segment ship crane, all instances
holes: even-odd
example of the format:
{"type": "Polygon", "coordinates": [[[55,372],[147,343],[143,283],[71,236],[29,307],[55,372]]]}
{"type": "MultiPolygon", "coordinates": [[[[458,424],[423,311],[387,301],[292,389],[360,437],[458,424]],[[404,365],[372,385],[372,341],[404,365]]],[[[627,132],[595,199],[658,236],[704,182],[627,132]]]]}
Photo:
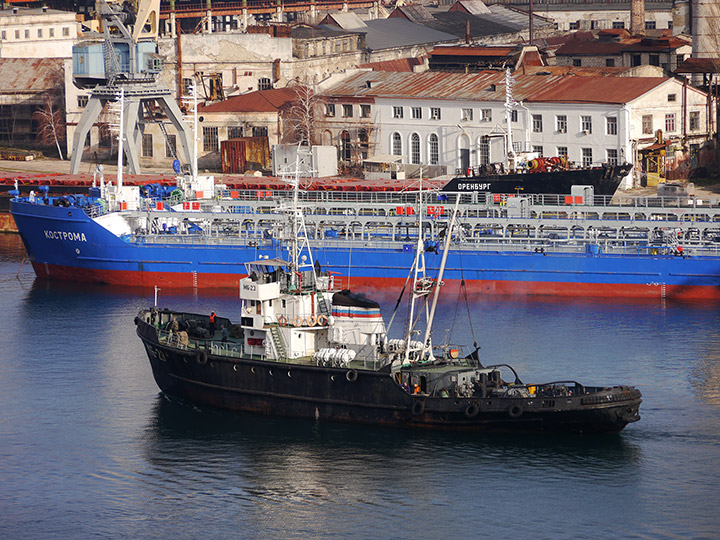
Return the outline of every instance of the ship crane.
{"type": "MultiPolygon", "coordinates": [[[[193,161],[188,129],[182,120],[182,114],[170,90],[157,82],[158,75],[162,69],[162,61],[157,52],[157,39],[160,10],[160,0],[140,0],[135,13],[128,2],[119,0],[96,0],[96,12],[103,34],[96,39],[82,42],[73,47],[73,82],[79,88],[91,88],[88,103],[79,121],[73,137],[73,149],[71,161],[71,174],[78,174],[87,135],[108,102],[116,102],[122,90],[124,96],[122,133],[125,139],[124,150],[129,174],[138,174],[140,169],[138,156],[146,121],[144,111],[152,111],[154,103],[158,104],[177,131],[177,137],[187,164],[193,161]]],[[[167,138],[163,121],[158,121],[162,133],[167,138]]]]}

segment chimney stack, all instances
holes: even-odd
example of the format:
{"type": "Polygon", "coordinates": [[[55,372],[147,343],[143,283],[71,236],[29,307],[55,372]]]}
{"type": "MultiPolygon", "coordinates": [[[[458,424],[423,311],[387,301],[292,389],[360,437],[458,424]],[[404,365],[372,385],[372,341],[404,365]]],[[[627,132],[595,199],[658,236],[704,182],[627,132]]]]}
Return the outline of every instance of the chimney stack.
{"type": "Polygon", "coordinates": [[[644,0],[632,0],[631,9],[631,18],[630,31],[631,35],[636,36],[645,35],[645,11],[644,0]]]}

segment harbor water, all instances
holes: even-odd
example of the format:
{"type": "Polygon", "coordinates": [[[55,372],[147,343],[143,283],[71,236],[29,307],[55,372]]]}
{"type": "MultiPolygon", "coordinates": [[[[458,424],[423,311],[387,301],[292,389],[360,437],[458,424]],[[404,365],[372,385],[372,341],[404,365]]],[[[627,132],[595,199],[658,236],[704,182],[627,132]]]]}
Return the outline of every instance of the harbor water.
{"type": "MultiPolygon", "coordinates": [[[[572,379],[587,384],[631,383],[643,391],[642,420],[613,435],[534,435],[437,432],[275,418],[204,409],[160,396],[133,322],[136,311],[153,303],[153,291],[37,281],[17,235],[0,235],[0,476],[0,538],[175,538],[254,539],[381,538],[718,539],[720,518],[720,304],[576,299],[474,298],[469,305],[472,323],[468,325],[464,301],[454,298],[442,299],[434,342],[445,340],[444,328],[453,328],[452,342],[480,343],[483,363],[509,362],[526,382],[572,379]]],[[[237,293],[159,291],[159,305],[239,319],[237,293]]],[[[382,297],[383,314],[389,317],[395,298],[382,297]]]]}

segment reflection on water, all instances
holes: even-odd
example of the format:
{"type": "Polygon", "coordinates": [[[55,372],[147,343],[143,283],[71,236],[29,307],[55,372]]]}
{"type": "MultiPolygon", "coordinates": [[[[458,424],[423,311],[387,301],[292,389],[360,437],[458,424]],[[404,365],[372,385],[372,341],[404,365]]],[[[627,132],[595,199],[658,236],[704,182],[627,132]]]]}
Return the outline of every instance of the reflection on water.
{"type": "MultiPolygon", "coordinates": [[[[271,529],[280,530],[287,526],[287,516],[276,513],[277,506],[291,506],[300,522],[321,520],[322,526],[352,534],[344,520],[368,520],[369,530],[382,531],[382,522],[418,526],[421,537],[441,537],[443,522],[426,522],[426,513],[454,511],[460,515],[467,513],[465,527],[485,523],[491,528],[502,525],[503,513],[494,508],[500,500],[516,505],[515,494],[536,493],[545,489],[575,489],[580,478],[585,483],[634,470],[643,459],[639,445],[627,441],[620,435],[596,437],[481,434],[408,430],[327,422],[299,421],[198,408],[185,402],[158,397],[143,438],[147,461],[153,469],[153,476],[183,483],[189,478],[202,478],[203,489],[220,498],[240,505],[271,529]],[[502,488],[502,494],[490,495],[488,491],[502,488]],[[357,516],[368,511],[373,518],[357,516]],[[232,484],[231,491],[220,487],[232,484]]],[[[552,531],[550,521],[544,524],[552,531]]]]}
{"type": "MultiPolygon", "coordinates": [[[[616,435],[591,437],[433,432],[274,418],[204,409],[160,397],[132,320],[139,309],[152,305],[154,291],[36,280],[27,260],[17,278],[24,255],[19,237],[0,234],[0,298],[4,319],[0,327],[0,501],[0,538],[54,538],[97,537],[166,538],[171,537],[250,538],[600,538],[716,538],[720,506],[716,488],[720,483],[720,370],[720,311],[716,304],[564,298],[486,298],[470,301],[472,328],[467,323],[464,299],[444,298],[438,310],[438,328],[454,328],[447,340],[468,345],[477,338],[485,364],[507,361],[516,367],[524,381],[574,378],[587,384],[630,383],[643,391],[642,420],[616,435]]],[[[159,292],[159,303],[180,310],[239,318],[237,291],[159,292]]],[[[390,316],[396,297],[380,298],[383,315],[390,316]]]]}

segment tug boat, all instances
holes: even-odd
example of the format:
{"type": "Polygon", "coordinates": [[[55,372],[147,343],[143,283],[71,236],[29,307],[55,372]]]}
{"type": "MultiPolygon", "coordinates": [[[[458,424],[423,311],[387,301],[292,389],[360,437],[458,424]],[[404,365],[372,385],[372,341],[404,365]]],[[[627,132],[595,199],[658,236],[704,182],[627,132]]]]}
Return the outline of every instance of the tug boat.
{"type": "MultiPolygon", "coordinates": [[[[141,310],[134,320],[147,353],[155,380],[162,393],[200,405],[280,416],[414,427],[487,431],[491,430],[615,432],[640,419],[641,392],[632,386],[586,386],[572,380],[524,384],[510,364],[482,365],[477,345],[467,350],[447,343],[436,347],[432,345],[432,327],[451,235],[446,235],[443,260],[436,280],[426,275],[423,242],[418,239],[415,260],[387,329],[377,302],[335,286],[334,275],[314,265],[302,232],[302,213],[294,209],[291,259],[260,259],[246,264],[247,277],[240,281],[241,320],[152,308],[141,310]],[[407,289],[409,300],[403,338],[389,339],[389,329],[398,316],[397,306],[407,289]],[[414,339],[422,331],[421,319],[425,320],[424,339],[414,339]]],[[[453,230],[457,205],[449,231],[453,230]]]]}

